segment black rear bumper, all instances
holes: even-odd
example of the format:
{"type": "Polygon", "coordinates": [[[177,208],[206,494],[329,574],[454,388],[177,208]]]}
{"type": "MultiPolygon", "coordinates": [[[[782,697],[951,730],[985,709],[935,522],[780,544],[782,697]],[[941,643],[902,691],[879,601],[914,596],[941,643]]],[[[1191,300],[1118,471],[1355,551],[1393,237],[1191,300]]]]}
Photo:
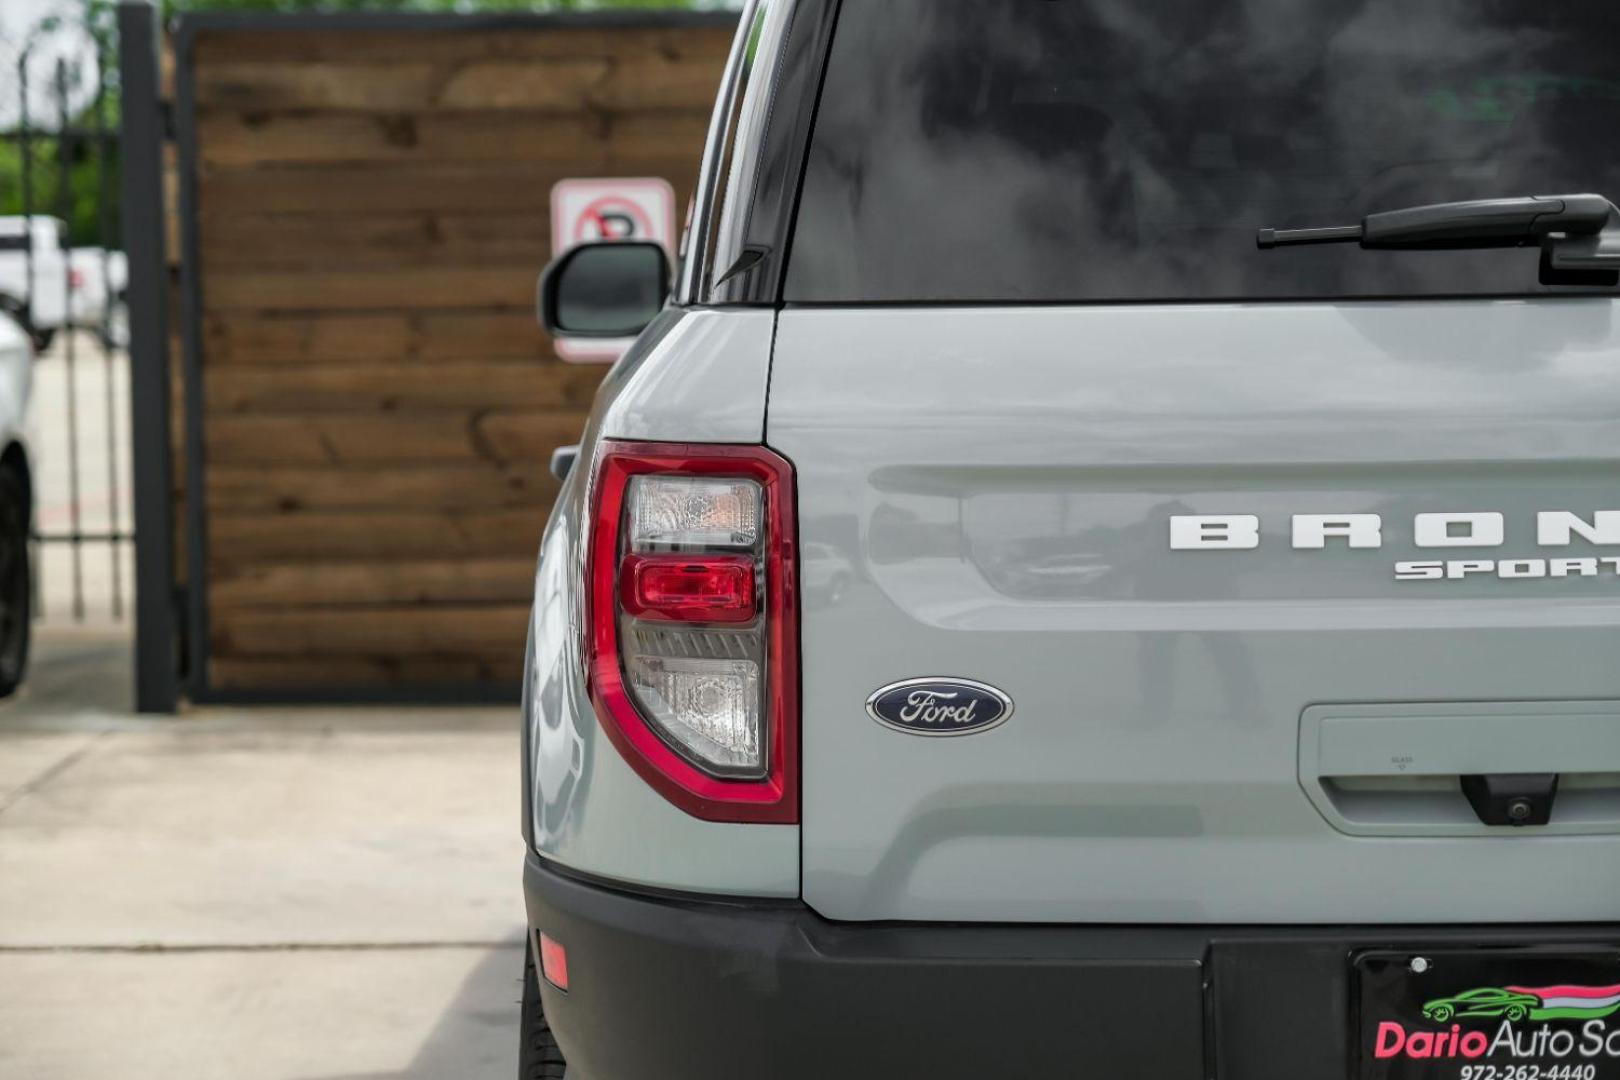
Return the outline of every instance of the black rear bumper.
{"type": "Polygon", "coordinates": [[[799,904],[731,904],[631,894],[580,881],[530,857],[524,874],[529,923],[569,950],[570,991],[543,987],[545,1010],[571,1066],[587,1080],[708,1080],[726,1076],[802,1080],[927,1077],[931,1080],[1079,1076],[1165,1080],[1345,1080],[1351,1059],[1350,955],[1362,949],[1553,943],[1612,945],[1620,941],[1620,925],[1456,928],[1103,927],[832,923],[799,904]]]}

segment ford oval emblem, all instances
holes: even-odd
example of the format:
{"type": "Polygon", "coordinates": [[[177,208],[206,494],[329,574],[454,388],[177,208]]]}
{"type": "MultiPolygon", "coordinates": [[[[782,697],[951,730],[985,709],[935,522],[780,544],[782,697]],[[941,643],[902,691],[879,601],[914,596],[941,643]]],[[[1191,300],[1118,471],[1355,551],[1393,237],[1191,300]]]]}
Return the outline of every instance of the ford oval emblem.
{"type": "Polygon", "coordinates": [[[929,677],[906,680],[885,686],[872,694],[865,703],[869,715],[883,725],[908,734],[939,737],[971,734],[985,731],[1004,723],[1013,713],[1013,701],[999,689],[984,683],[956,678],[929,677]]]}

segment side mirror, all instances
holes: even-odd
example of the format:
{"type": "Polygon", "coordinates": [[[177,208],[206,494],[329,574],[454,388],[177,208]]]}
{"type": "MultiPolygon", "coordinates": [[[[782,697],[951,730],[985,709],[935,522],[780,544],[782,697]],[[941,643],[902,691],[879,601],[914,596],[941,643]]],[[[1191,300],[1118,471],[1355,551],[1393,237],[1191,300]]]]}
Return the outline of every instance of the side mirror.
{"type": "Polygon", "coordinates": [[[643,241],[602,241],[585,243],[569,249],[548,265],[540,277],[538,303],[540,323],[552,337],[584,339],[622,339],[636,336],[661,312],[670,291],[672,271],[662,245],[643,241]]]}

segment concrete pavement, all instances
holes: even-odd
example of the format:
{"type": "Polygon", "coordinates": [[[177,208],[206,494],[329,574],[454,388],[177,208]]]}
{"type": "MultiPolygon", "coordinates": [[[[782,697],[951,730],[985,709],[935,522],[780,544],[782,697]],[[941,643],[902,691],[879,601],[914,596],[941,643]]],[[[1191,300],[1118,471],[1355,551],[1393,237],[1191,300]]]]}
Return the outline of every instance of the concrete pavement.
{"type": "Polygon", "coordinates": [[[143,720],[125,713],[127,643],[80,632],[46,635],[30,687],[21,699],[0,708],[0,1078],[232,1078],[512,1077],[515,1071],[522,952],[517,740],[515,710],[200,710],[178,720],[143,720]]]}

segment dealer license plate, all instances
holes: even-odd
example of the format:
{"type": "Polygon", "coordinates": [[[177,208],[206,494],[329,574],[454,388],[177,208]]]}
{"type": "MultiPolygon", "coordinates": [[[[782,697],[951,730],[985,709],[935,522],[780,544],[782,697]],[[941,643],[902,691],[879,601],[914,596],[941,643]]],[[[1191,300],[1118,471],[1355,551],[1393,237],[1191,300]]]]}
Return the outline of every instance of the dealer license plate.
{"type": "Polygon", "coordinates": [[[1471,950],[1370,951],[1355,955],[1354,961],[1357,1076],[1362,1080],[1620,1080],[1620,949],[1584,949],[1526,947],[1471,950]]]}

